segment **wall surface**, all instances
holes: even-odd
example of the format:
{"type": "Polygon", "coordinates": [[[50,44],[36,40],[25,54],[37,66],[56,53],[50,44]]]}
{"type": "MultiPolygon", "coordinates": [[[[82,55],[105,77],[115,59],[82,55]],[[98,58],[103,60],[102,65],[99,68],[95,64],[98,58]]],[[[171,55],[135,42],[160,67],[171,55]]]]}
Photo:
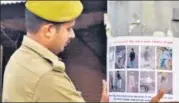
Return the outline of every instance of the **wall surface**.
{"type": "Polygon", "coordinates": [[[172,31],[174,36],[177,37],[179,37],[178,30],[179,32],[179,28],[176,27],[179,25],[178,22],[172,21],[173,15],[173,8],[179,8],[179,1],[108,1],[108,14],[110,22],[112,26],[112,34],[114,37],[117,36],[136,35],[153,35],[153,33],[157,31],[161,31],[165,33],[166,34],[168,30],[172,31]],[[138,20],[140,20],[140,22],[134,25],[137,21],[138,20]],[[133,25],[129,25],[132,23],[133,23],[133,25]]]}

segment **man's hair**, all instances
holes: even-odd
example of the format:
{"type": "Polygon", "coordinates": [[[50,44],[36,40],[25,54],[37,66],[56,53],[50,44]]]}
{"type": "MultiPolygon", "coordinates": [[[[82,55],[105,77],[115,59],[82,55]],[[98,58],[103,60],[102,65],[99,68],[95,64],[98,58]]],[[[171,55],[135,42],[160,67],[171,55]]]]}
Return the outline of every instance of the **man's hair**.
{"type": "Polygon", "coordinates": [[[118,79],[122,79],[120,74],[121,73],[117,72],[117,77],[118,79]]]}
{"type": "Polygon", "coordinates": [[[58,28],[60,25],[61,24],[65,23],[63,22],[59,23],[61,22],[53,22],[43,19],[38,16],[37,16],[31,12],[29,10],[25,9],[25,23],[26,21],[25,25],[26,23],[26,28],[27,32],[34,33],[38,32],[38,31],[41,27],[42,25],[50,23],[54,25],[56,25],[54,26],[58,28]]]}

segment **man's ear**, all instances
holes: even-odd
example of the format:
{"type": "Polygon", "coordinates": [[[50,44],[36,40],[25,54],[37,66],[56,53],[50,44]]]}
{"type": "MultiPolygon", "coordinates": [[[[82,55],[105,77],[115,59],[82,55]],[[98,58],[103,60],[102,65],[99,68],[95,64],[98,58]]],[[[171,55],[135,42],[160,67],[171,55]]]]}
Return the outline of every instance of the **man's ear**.
{"type": "Polygon", "coordinates": [[[55,26],[52,24],[47,24],[43,26],[44,35],[48,38],[53,37],[51,36],[55,35],[56,31],[57,31],[55,26]]]}

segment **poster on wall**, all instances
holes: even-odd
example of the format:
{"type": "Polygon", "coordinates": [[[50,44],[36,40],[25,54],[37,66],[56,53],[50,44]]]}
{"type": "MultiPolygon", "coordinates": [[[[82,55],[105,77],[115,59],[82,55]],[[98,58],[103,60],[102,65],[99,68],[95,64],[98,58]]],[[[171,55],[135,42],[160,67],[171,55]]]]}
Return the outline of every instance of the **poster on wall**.
{"type": "Polygon", "coordinates": [[[161,101],[179,101],[179,87],[176,82],[179,82],[179,63],[176,62],[179,61],[179,38],[167,37],[152,37],[136,36],[132,37],[127,36],[125,37],[120,37],[108,39],[107,50],[107,75],[108,93],[110,102],[149,102],[153,96],[157,94],[160,88],[167,90],[165,94],[161,101]]]}

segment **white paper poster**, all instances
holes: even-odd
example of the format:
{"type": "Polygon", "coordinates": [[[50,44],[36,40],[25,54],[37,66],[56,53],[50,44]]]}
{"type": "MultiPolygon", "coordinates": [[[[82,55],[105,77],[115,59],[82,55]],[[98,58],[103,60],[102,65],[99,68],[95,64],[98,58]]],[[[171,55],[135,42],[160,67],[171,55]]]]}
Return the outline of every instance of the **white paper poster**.
{"type": "Polygon", "coordinates": [[[112,38],[108,40],[107,53],[107,75],[108,91],[110,102],[149,102],[152,97],[156,95],[160,88],[163,88],[167,90],[166,94],[164,96],[160,101],[179,101],[179,39],[170,37],[152,37],[136,36],[132,37],[124,37],[112,38]]]}

